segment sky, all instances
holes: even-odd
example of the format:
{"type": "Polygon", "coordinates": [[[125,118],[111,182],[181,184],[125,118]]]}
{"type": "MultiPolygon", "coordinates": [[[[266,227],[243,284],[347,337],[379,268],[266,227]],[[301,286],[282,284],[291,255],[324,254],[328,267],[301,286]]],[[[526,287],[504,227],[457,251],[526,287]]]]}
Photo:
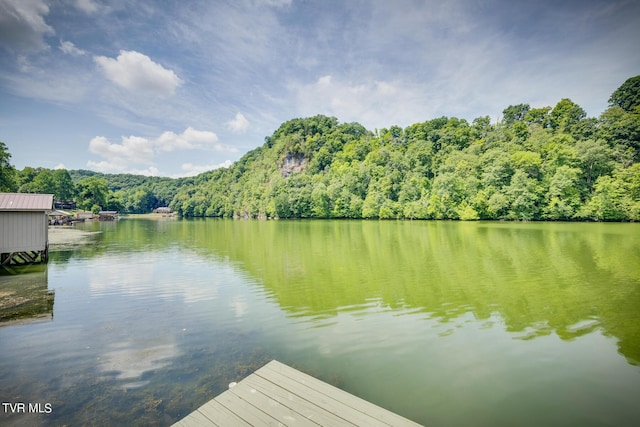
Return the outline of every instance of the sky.
{"type": "Polygon", "coordinates": [[[359,122],[369,130],[408,125],[443,116],[467,119],[489,116],[494,123],[507,106],[526,103],[535,108],[554,105],[564,97],[578,103],[590,117],[597,117],[608,107],[608,98],[626,79],[640,74],[640,2],[633,0],[316,0],[0,0],[0,140],[7,145],[15,168],[32,167],[86,169],[107,173],[130,173],[172,177],[189,176],[228,165],[263,143],[284,121],[321,114],[335,117],[341,122],[359,122]]]}

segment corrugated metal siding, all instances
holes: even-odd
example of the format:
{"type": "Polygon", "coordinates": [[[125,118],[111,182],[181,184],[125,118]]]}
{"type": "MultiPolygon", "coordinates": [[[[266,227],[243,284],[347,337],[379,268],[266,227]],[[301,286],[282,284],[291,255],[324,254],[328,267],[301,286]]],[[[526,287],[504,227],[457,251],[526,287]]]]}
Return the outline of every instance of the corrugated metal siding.
{"type": "Polygon", "coordinates": [[[8,210],[10,211],[53,210],[53,195],[49,194],[37,194],[15,193],[0,193],[0,211],[4,211],[8,210]]]}
{"type": "Polygon", "coordinates": [[[9,212],[5,211],[0,213],[0,253],[37,250],[45,250],[48,238],[48,227],[46,214],[43,212],[9,212]]]}

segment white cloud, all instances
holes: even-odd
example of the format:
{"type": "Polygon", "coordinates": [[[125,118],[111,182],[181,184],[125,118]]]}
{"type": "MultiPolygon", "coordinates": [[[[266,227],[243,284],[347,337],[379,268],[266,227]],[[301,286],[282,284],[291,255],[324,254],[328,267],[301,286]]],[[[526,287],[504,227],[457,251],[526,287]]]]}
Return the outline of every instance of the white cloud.
{"type": "Polygon", "coordinates": [[[44,36],[56,34],[54,29],[46,23],[44,18],[49,12],[49,6],[42,0],[2,0],[0,3],[0,44],[21,49],[36,51],[48,48],[48,46],[44,40],[44,36]]]}
{"type": "Polygon", "coordinates": [[[150,161],[154,158],[153,142],[145,138],[133,136],[123,137],[121,145],[112,143],[106,138],[101,135],[92,139],[89,144],[89,151],[93,153],[109,159],[120,159],[126,162],[145,163],[150,161]]]}
{"type": "Polygon", "coordinates": [[[129,169],[128,173],[136,175],[153,176],[157,176],[161,173],[160,172],[158,168],[154,166],[149,166],[149,167],[142,169],[129,169]]]}
{"type": "Polygon", "coordinates": [[[233,162],[231,160],[227,160],[222,163],[211,165],[195,165],[191,163],[184,163],[182,166],[183,173],[182,173],[175,177],[180,177],[195,176],[201,173],[213,170],[220,168],[227,168],[231,166],[233,162]]]}
{"type": "Polygon", "coordinates": [[[72,42],[66,41],[61,41],[60,44],[59,48],[63,53],[68,54],[74,56],[79,56],[84,55],[87,53],[85,51],[76,47],[72,42]]]}
{"type": "MultiPolygon", "coordinates": [[[[214,132],[197,130],[189,126],[185,131],[180,134],[170,131],[163,132],[158,138],[152,139],[136,136],[122,137],[121,143],[113,143],[103,136],[96,136],[89,142],[89,151],[105,159],[97,162],[91,160],[86,164],[91,168],[103,172],[123,172],[147,175],[158,175],[159,171],[155,165],[156,158],[162,153],[184,150],[208,150],[222,152],[237,152],[236,148],[218,143],[218,136],[214,132]],[[138,166],[144,166],[141,170],[138,166]]],[[[188,164],[182,168],[190,173],[199,167],[188,164]]],[[[214,166],[202,166],[211,169],[224,166],[225,164],[214,166]]]]}
{"type": "Polygon", "coordinates": [[[92,14],[98,11],[99,7],[93,0],[75,0],[75,6],[82,11],[88,14],[92,14]]]}
{"type": "Polygon", "coordinates": [[[237,133],[242,133],[246,132],[249,127],[250,123],[242,113],[238,112],[235,117],[235,118],[228,122],[227,121],[227,126],[232,132],[237,133]]]}
{"type": "Polygon", "coordinates": [[[181,134],[177,134],[171,131],[167,131],[154,141],[154,146],[160,151],[169,152],[177,150],[210,149],[215,151],[232,153],[237,152],[237,148],[218,143],[218,137],[214,132],[206,131],[200,131],[189,127],[181,134]]]}
{"type": "Polygon", "coordinates": [[[183,133],[184,138],[188,140],[193,142],[204,143],[214,143],[219,139],[215,133],[208,131],[201,131],[191,128],[193,127],[188,127],[183,133]]]}
{"type": "Polygon", "coordinates": [[[62,163],[60,163],[54,167],[54,170],[62,170],[60,169],[64,170],[67,169],[65,165],[62,163]]]}
{"type": "Polygon", "coordinates": [[[92,139],[89,144],[89,151],[105,159],[105,160],[97,162],[89,160],[87,166],[95,170],[106,173],[134,173],[146,175],[157,175],[157,170],[158,169],[148,169],[153,166],[155,155],[153,147],[153,142],[145,138],[132,136],[128,137],[123,137],[121,144],[113,143],[103,136],[97,136],[92,139]],[[143,165],[147,166],[146,173],[142,170],[133,168],[134,165],[143,165]]]}
{"type": "Polygon", "coordinates": [[[131,168],[126,164],[121,163],[117,161],[113,162],[104,161],[96,162],[89,160],[86,166],[93,170],[104,173],[124,173],[136,175],[153,176],[157,176],[161,174],[158,168],[154,166],[150,166],[142,169],[136,168],[131,168]]]}
{"type": "Polygon", "coordinates": [[[173,71],[165,68],[161,65],[152,61],[147,55],[134,51],[126,51],[122,50],[116,59],[100,56],[95,56],[94,60],[102,70],[106,77],[115,84],[129,90],[146,92],[162,96],[174,95],[175,91],[183,82],[173,71]]]}
{"type": "Polygon", "coordinates": [[[423,105],[423,95],[425,88],[418,85],[405,82],[394,82],[371,79],[356,82],[337,79],[330,75],[326,75],[319,78],[314,84],[291,84],[290,88],[294,94],[297,110],[303,115],[325,114],[337,117],[342,121],[357,121],[370,128],[376,127],[389,126],[394,124],[405,125],[424,120],[426,111],[423,105]]]}
{"type": "Polygon", "coordinates": [[[266,5],[269,6],[281,7],[290,5],[292,2],[292,0],[258,0],[258,3],[261,3],[266,5]]]}
{"type": "Polygon", "coordinates": [[[117,164],[104,161],[99,162],[95,162],[91,160],[88,160],[86,166],[92,170],[104,173],[125,173],[126,169],[121,164],[117,164]]]}

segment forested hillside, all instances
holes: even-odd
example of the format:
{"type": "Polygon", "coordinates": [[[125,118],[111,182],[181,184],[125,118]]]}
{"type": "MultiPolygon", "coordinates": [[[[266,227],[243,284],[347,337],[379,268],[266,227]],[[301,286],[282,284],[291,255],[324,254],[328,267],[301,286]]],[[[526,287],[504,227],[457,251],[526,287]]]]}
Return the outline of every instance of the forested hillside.
{"type": "Polygon", "coordinates": [[[171,202],[183,180],[163,177],[153,177],[125,174],[104,174],[86,170],[75,170],[38,168],[26,167],[21,170],[16,171],[8,162],[10,155],[4,144],[0,141],[0,158],[5,157],[4,165],[0,160],[0,191],[53,194],[56,202],[75,202],[78,209],[97,212],[101,210],[114,210],[123,213],[147,213],[160,206],[166,206],[171,202]]]}
{"type": "Polygon", "coordinates": [[[610,96],[608,109],[597,118],[588,118],[581,107],[569,99],[562,99],[553,107],[532,108],[525,103],[504,108],[502,119],[493,124],[488,116],[476,118],[471,123],[455,117],[442,117],[411,125],[404,129],[398,126],[372,131],[357,123],[339,123],[336,118],[321,115],[287,121],[257,148],[249,152],[229,168],[222,168],[190,178],[177,179],[120,174],[116,175],[81,170],[71,171],[26,167],[18,172],[9,163],[10,155],[4,144],[0,143],[0,191],[53,193],[58,200],[77,200],[79,209],[94,210],[106,209],[140,214],[167,205],[184,217],[269,218],[319,218],[571,220],[640,221],[640,75],[629,79],[610,96]]]}
{"type": "Polygon", "coordinates": [[[86,170],[70,170],[70,175],[73,181],[82,185],[88,181],[103,180],[107,188],[106,200],[110,210],[116,210],[129,213],[147,213],[158,207],[168,206],[177,192],[179,187],[183,183],[183,179],[174,179],[166,177],[161,177],[125,174],[104,174],[86,170]]]}
{"type": "Polygon", "coordinates": [[[525,103],[506,107],[501,121],[492,124],[488,116],[478,118],[469,123],[464,119],[442,117],[415,124],[403,129],[396,126],[371,132],[357,123],[340,123],[333,117],[318,116],[287,121],[258,148],[248,153],[228,169],[220,169],[200,175],[191,182],[181,186],[170,206],[184,217],[300,218],[355,218],[561,220],[640,220],[640,80],[639,76],[628,80],[609,98],[610,107],[597,118],[587,118],[584,110],[569,99],[562,99],[554,107],[532,108],[525,103]]]}

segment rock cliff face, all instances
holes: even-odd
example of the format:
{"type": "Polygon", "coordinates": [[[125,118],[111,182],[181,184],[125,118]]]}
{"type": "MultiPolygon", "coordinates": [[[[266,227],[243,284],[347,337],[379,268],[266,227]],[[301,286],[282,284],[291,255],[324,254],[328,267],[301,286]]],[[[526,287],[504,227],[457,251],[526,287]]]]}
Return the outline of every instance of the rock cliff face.
{"type": "Polygon", "coordinates": [[[297,173],[301,172],[305,170],[307,166],[307,159],[303,155],[299,153],[295,154],[288,152],[286,155],[282,165],[280,169],[283,177],[287,177],[293,173],[297,173]]]}

